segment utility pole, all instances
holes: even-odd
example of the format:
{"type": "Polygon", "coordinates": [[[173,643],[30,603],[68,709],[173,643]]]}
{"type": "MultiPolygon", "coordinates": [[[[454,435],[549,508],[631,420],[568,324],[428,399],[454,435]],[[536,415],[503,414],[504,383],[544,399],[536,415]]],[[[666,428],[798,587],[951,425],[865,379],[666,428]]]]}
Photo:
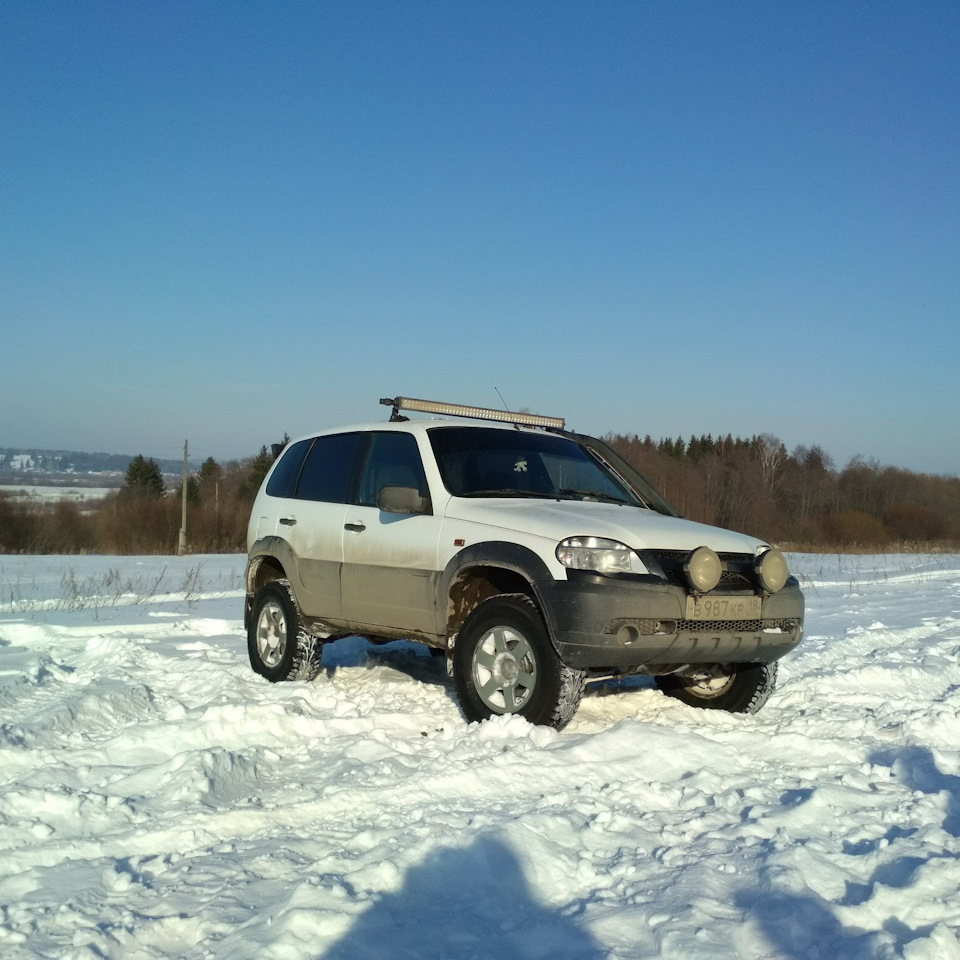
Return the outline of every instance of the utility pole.
{"type": "Polygon", "coordinates": [[[185,440],[184,447],[182,482],[182,520],[179,536],[178,555],[183,556],[187,551],[187,541],[186,537],[187,527],[187,500],[188,478],[188,441],[185,440]]]}

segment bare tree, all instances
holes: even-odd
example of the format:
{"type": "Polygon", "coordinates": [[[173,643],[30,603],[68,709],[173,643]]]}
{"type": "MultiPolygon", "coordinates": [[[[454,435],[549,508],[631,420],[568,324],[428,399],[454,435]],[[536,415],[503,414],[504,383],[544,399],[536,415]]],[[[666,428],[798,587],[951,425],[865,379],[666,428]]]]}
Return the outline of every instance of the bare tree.
{"type": "Polygon", "coordinates": [[[771,433],[765,433],[755,438],[754,449],[754,455],[759,467],[763,486],[768,496],[772,497],[782,481],[784,463],[787,456],[787,451],[781,440],[771,433]]]}

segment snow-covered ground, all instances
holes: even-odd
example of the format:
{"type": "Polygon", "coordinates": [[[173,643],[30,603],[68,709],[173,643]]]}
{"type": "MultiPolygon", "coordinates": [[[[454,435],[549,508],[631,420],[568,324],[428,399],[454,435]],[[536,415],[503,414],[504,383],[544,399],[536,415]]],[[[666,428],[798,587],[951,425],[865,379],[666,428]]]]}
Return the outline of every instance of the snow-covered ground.
{"type": "Polygon", "coordinates": [[[117,488],[103,487],[36,485],[15,485],[0,485],[0,492],[14,500],[31,503],[44,504],[65,501],[93,506],[98,505],[108,494],[116,492],[117,488]]]}
{"type": "Polygon", "coordinates": [[[313,683],[268,684],[248,668],[241,619],[243,558],[0,557],[0,957],[411,958],[531,958],[725,960],[729,958],[959,960],[960,940],[960,556],[796,556],[789,558],[808,591],[807,639],[781,666],[779,689],[757,717],[698,711],[666,698],[644,680],[592,685],[575,720],[560,734],[511,717],[467,726],[458,712],[441,660],[408,643],[374,648],[352,637],[324,649],[325,674],[313,683]]]}

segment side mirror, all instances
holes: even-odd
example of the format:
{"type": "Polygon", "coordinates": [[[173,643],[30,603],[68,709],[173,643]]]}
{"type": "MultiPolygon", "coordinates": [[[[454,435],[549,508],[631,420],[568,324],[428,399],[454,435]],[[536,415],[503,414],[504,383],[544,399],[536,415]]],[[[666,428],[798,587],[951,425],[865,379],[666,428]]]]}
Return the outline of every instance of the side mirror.
{"type": "Polygon", "coordinates": [[[428,513],[429,509],[429,499],[421,497],[417,488],[402,486],[384,486],[379,491],[377,497],[377,505],[380,510],[387,513],[411,515],[428,513]]]}

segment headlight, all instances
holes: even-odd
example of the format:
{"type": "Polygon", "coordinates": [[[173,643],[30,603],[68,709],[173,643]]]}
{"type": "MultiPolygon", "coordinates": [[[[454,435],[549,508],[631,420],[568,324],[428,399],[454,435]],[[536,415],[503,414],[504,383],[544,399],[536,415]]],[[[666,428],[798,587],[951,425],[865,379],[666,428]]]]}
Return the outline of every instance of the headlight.
{"type": "Polygon", "coordinates": [[[620,542],[604,538],[581,536],[566,539],[559,544],[556,550],[556,556],[560,563],[567,568],[593,571],[603,574],[626,573],[645,573],[646,571],[637,555],[632,549],[620,542]]]}
{"type": "Polygon", "coordinates": [[[779,550],[771,548],[760,555],[755,562],[756,573],[761,585],[765,591],[772,594],[777,592],[783,588],[789,577],[789,571],[785,558],[779,550]]]}
{"type": "Polygon", "coordinates": [[[684,570],[691,586],[697,593],[706,593],[714,589],[719,583],[723,570],[722,562],[716,552],[708,547],[702,546],[695,549],[684,564],[684,570]]]}

